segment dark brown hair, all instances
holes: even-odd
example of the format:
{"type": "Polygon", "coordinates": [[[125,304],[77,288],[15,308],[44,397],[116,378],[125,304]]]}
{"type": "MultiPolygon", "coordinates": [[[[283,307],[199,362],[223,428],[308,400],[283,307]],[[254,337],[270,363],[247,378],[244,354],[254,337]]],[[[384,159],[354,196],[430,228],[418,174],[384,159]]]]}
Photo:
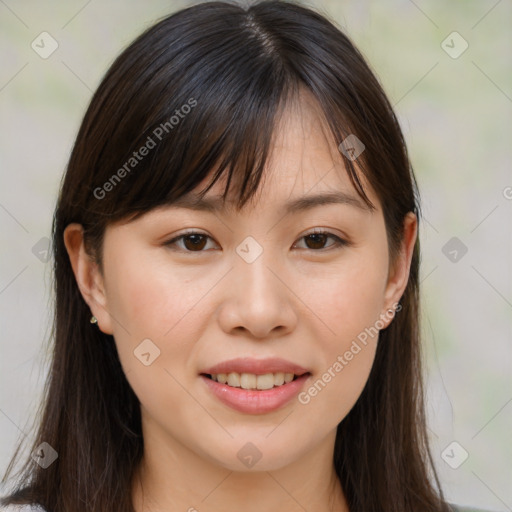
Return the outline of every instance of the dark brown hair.
{"type": "MultiPolygon", "coordinates": [[[[284,1],[262,1],[245,8],[226,2],[202,3],[180,11],[160,21],[136,39],[113,63],[94,95],[80,127],[61,188],[53,223],[53,249],[56,299],[53,354],[42,417],[33,447],[47,441],[58,453],[58,459],[45,470],[28,458],[6,503],[39,503],[52,512],[131,512],[132,479],[143,452],[139,402],[123,373],[112,337],[89,325],[90,311],[78,288],[63,240],[64,228],[73,221],[83,225],[87,248],[101,265],[102,239],[106,226],[172,202],[195,187],[218,168],[204,194],[227,169],[226,198],[230,184],[236,187],[239,209],[258,191],[279,114],[303,89],[314,95],[337,142],[354,133],[366,146],[357,162],[382,204],[391,255],[395,256],[402,240],[404,216],[411,211],[420,217],[418,192],[401,130],[387,97],[360,53],[334,23],[309,8],[284,1]],[[152,146],[144,158],[132,160],[133,152],[145,145],[152,146]]],[[[447,510],[428,447],[424,412],[419,333],[419,240],[414,249],[408,284],[401,300],[402,308],[388,328],[381,332],[374,364],[365,388],[354,407],[338,426],[333,463],[352,512],[439,512],[447,510]]],[[[346,158],[348,176],[363,199],[371,206],[352,161],[346,158]]],[[[14,467],[15,454],[4,478],[5,482],[14,467]]]]}

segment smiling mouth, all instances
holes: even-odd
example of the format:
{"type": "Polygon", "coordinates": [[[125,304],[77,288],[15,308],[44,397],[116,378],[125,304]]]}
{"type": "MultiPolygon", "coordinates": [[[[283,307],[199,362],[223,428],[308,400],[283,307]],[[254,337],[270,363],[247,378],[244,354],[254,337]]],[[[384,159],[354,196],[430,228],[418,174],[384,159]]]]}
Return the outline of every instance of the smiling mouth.
{"type": "MultiPolygon", "coordinates": [[[[262,391],[283,386],[299,378],[301,376],[291,373],[285,373],[281,372],[262,374],[258,375],[249,373],[242,373],[232,372],[230,373],[208,374],[203,373],[201,375],[219,383],[224,384],[230,387],[258,391],[262,391]]],[[[311,373],[307,372],[307,376],[311,373]]]]}

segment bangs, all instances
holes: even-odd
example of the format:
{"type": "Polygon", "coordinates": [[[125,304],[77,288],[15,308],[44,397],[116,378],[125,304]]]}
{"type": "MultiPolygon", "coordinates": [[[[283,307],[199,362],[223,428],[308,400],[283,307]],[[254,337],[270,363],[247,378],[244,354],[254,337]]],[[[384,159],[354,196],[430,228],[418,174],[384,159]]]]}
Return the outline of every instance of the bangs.
{"type": "Polygon", "coordinates": [[[201,74],[201,80],[205,85],[204,89],[192,92],[190,98],[184,98],[173,105],[158,118],[154,126],[144,133],[139,144],[160,134],[160,129],[176,109],[190,101],[195,105],[175,129],[165,133],[133,181],[133,187],[124,193],[123,204],[118,203],[118,208],[127,214],[129,209],[134,210],[133,220],[153,208],[170,204],[194,189],[211,174],[212,178],[205,189],[197,194],[200,198],[221,178],[226,177],[226,186],[222,197],[225,201],[230,191],[236,197],[235,206],[238,210],[254,196],[261,182],[266,164],[271,156],[272,142],[281,116],[286,106],[296,94],[295,84],[272,62],[255,63],[247,59],[239,63],[231,62],[222,69],[217,68],[212,76],[201,74]],[[267,80],[269,75],[274,77],[272,81],[267,80]],[[249,81],[240,79],[249,76],[249,81]]]}
{"type": "MultiPolygon", "coordinates": [[[[172,16],[156,27],[160,37],[150,45],[144,33],[125,51],[145,56],[128,66],[129,59],[114,63],[111,73],[116,76],[115,82],[131,84],[129,89],[103,91],[104,98],[111,96],[118,105],[105,130],[102,150],[94,166],[94,177],[90,185],[89,211],[101,215],[108,223],[126,218],[134,220],[152,209],[171,204],[194,189],[212,173],[212,181],[197,195],[202,196],[227,172],[224,201],[233,187],[235,208],[241,209],[257,191],[270,156],[273,137],[286,106],[299,99],[299,91],[304,88],[311,93],[320,106],[335,141],[340,142],[357,129],[343,113],[348,109],[341,84],[336,83],[336,70],[330,70],[326,62],[305,59],[305,64],[300,68],[284,49],[286,45],[277,33],[265,29],[263,20],[237,7],[222,5],[223,12],[232,9],[232,14],[239,17],[239,27],[225,21],[225,16],[208,16],[208,8],[193,20],[181,23],[172,16]],[[172,30],[166,26],[174,20],[172,30]]],[[[351,159],[344,159],[346,170],[357,192],[369,207],[373,206],[366,194],[351,159]]],[[[358,167],[363,170],[366,162],[360,157],[358,167]]],[[[106,99],[97,109],[109,107],[106,99]]],[[[212,4],[209,9],[215,13],[217,8],[212,4]]]]}

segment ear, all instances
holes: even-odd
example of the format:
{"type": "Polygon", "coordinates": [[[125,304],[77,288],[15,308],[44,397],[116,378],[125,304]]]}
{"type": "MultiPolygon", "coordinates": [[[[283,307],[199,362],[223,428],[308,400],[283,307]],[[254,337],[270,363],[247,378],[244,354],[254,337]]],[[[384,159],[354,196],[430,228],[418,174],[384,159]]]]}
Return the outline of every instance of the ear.
{"type": "Polygon", "coordinates": [[[390,324],[393,319],[395,310],[398,303],[404,292],[408,282],[411,262],[417,237],[417,216],[412,212],[408,212],[404,219],[403,230],[403,238],[399,253],[395,262],[390,262],[390,268],[388,274],[388,280],[386,286],[384,298],[384,305],[385,309],[381,315],[382,320],[386,327],[390,324]],[[393,315],[387,312],[393,309],[393,315]]]}
{"type": "Polygon", "coordinates": [[[81,224],[73,223],[67,226],[64,231],[64,242],[67,250],[78,287],[84,299],[89,306],[92,314],[97,318],[99,327],[101,331],[107,334],[113,334],[110,315],[108,311],[103,277],[97,264],[93,259],[86,251],[83,236],[83,228],[81,224]]]}

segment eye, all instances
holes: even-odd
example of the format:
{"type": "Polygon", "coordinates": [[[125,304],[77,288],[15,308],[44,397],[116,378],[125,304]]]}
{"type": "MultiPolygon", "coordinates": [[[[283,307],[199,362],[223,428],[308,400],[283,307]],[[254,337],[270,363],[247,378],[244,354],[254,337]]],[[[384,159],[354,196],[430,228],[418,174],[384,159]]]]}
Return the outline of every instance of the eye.
{"type": "Polygon", "coordinates": [[[177,245],[178,242],[183,242],[184,246],[178,247],[186,252],[204,252],[202,249],[206,246],[205,239],[212,239],[209,236],[200,232],[191,231],[180,235],[165,243],[164,246],[170,246],[177,245]]]}
{"type": "MultiPolygon", "coordinates": [[[[204,249],[207,244],[208,239],[213,240],[210,236],[200,232],[195,231],[191,231],[182,234],[172,239],[164,244],[166,246],[176,246],[185,252],[205,252],[204,249]]],[[[321,230],[315,230],[299,238],[306,240],[306,245],[305,249],[316,251],[323,250],[327,239],[331,238],[335,242],[331,244],[326,249],[346,246],[350,245],[349,242],[330,232],[321,230]]]]}
{"type": "Polygon", "coordinates": [[[336,235],[327,231],[315,229],[315,230],[307,234],[300,238],[300,240],[304,239],[307,243],[306,244],[306,248],[318,252],[319,249],[322,250],[326,240],[330,238],[334,240],[334,243],[326,247],[331,248],[347,246],[350,245],[348,241],[343,239],[336,235]]]}

